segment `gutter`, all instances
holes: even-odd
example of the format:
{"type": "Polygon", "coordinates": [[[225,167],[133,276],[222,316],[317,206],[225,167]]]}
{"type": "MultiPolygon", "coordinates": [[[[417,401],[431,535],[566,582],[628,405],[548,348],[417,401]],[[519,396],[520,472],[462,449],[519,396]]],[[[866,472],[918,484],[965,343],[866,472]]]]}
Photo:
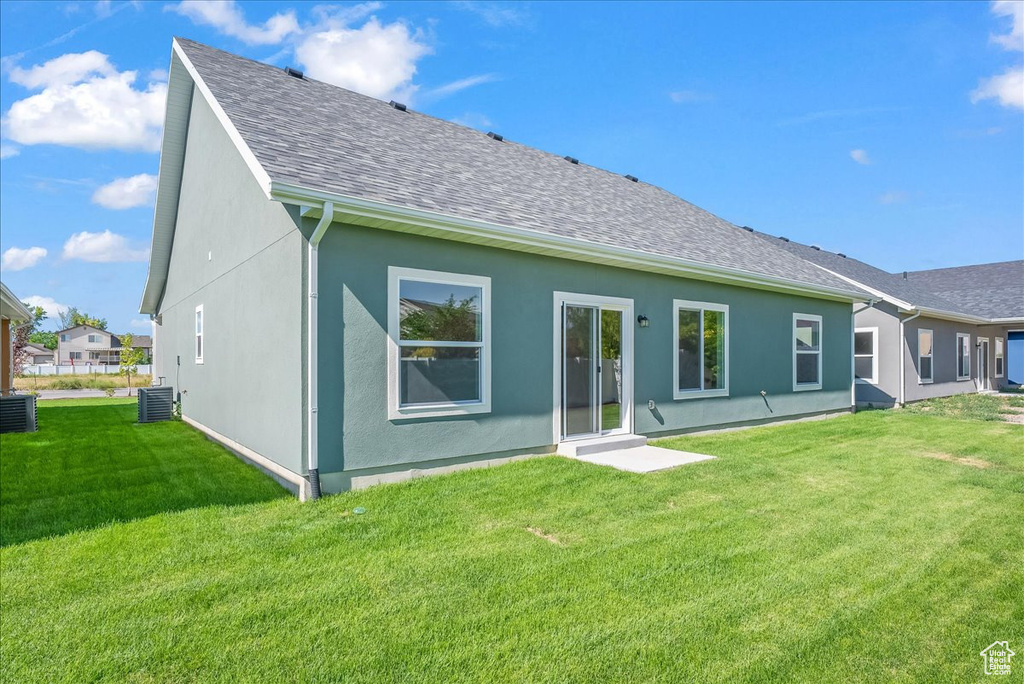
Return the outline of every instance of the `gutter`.
{"type": "Polygon", "coordinates": [[[309,239],[307,283],[308,296],[307,327],[307,471],[310,488],[310,499],[318,499],[321,495],[318,465],[318,273],[318,248],[322,239],[333,220],[334,206],[332,202],[328,201],[323,204],[323,214],[309,239]]]}
{"type": "Polygon", "coordinates": [[[913,320],[922,315],[922,311],[918,309],[918,312],[907,318],[900,318],[899,337],[900,379],[898,403],[900,407],[905,406],[906,362],[904,350],[905,330],[905,323],[913,320]]]}
{"type": "Polygon", "coordinates": [[[303,207],[316,206],[328,201],[334,203],[338,211],[346,216],[388,222],[402,226],[406,231],[436,237],[441,233],[469,242],[474,240],[492,246],[498,241],[552,256],[572,255],[580,260],[648,270],[652,267],[663,269],[680,275],[800,294],[844,301],[863,302],[868,300],[868,294],[850,289],[814,284],[788,278],[758,274],[740,269],[714,265],[678,257],[665,256],[639,250],[608,245],[526,229],[394,205],[275,181],[271,181],[269,199],[303,207]]]}

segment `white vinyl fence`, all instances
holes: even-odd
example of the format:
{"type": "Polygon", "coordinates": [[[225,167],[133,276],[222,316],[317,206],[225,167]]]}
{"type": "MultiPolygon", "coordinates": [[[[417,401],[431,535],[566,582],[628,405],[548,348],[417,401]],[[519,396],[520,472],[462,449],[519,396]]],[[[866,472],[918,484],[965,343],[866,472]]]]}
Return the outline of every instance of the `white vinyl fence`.
{"type": "MultiPolygon", "coordinates": [[[[27,365],[23,366],[22,374],[24,377],[39,376],[92,375],[119,374],[120,365],[80,364],[74,366],[66,365],[61,366],[51,365],[27,365]]],[[[152,365],[137,365],[137,374],[150,374],[152,370],[152,365]]]]}

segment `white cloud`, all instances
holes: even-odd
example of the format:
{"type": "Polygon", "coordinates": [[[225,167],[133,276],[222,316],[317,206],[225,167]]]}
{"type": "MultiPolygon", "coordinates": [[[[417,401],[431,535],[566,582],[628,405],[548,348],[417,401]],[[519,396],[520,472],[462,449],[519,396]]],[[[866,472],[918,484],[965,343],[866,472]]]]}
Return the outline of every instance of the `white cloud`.
{"type": "Polygon", "coordinates": [[[871,160],[868,154],[865,150],[861,149],[855,149],[850,151],[850,156],[853,160],[859,164],[866,165],[871,164],[871,160]]]}
{"type": "Polygon", "coordinates": [[[482,74],[454,81],[436,88],[430,91],[430,96],[436,98],[442,98],[479,85],[489,83],[498,80],[497,74],[482,74]]]}
{"type": "Polygon", "coordinates": [[[101,233],[92,233],[85,231],[73,234],[64,244],[62,256],[65,259],[73,259],[99,263],[147,261],[149,254],[149,249],[132,249],[125,237],[107,230],[101,233]]]}
{"type": "Polygon", "coordinates": [[[673,102],[681,104],[686,103],[696,103],[709,102],[715,99],[713,95],[695,90],[682,90],[669,93],[669,97],[673,102]]]}
{"type": "Polygon", "coordinates": [[[1019,0],[996,0],[991,7],[992,13],[999,17],[1009,17],[1011,21],[1010,33],[1006,34],[993,34],[990,40],[1009,50],[1024,51],[1024,3],[1019,0]]]}
{"type": "Polygon", "coordinates": [[[888,205],[903,203],[909,199],[909,195],[904,191],[900,191],[890,191],[882,194],[878,199],[881,204],[888,205]]]}
{"type": "Polygon", "coordinates": [[[32,247],[25,249],[15,247],[11,247],[4,252],[2,256],[2,268],[9,271],[20,271],[34,266],[47,255],[47,249],[40,247],[32,247]]]}
{"type": "Polygon", "coordinates": [[[491,127],[493,125],[491,120],[483,114],[471,112],[467,112],[461,116],[452,119],[453,122],[467,127],[482,129],[491,127]]]}
{"type": "Polygon", "coordinates": [[[43,308],[48,318],[58,318],[60,314],[68,310],[68,305],[56,302],[53,298],[36,295],[32,295],[21,300],[30,307],[33,308],[38,306],[43,308]]]}
{"type": "Polygon", "coordinates": [[[525,12],[507,5],[501,5],[491,2],[481,2],[466,1],[455,3],[455,6],[472,13],[481,18],[484,22],[493,27],[517,26],[526,23],[528,16],[525,12]]]}
{"type": "Polygon", "coordinates": [[[20,149],[15,146],[3,144],[4,145],[0,145],[0,159],[7,159],[16,156],[20,153],[20,149]]]}
{"type": "Polygon", "coordinates": [[[144,91],[133,88],[138,72],[132,71],[119,72],[102,52],[90,51],[85,53],[67,54],[31,68],[11,67],[8,73],[11,81],[40,92],[15,102],[3,118],[4,136],[22,145],[55,144],[90,149],[112,149],[155,151],[159,149],[167,87],[165,83],[150,82],[144,91]]]}
{"type": "Polygon", "coordinates": [[[133,319],[129,322],[132,328],[145,330],[148,334],[153,335],[154,323],[151,319],[133,319]]]}
{"type": "Polygon", "coordinates": [[[92,196],[92,202],[109,209],[126,209],[152,205],[157,191],[158,176],[148,174],[140,174],[130,177],[117,179],[97,189],[92,196]]]}
{"type": "Polygon", "coordinates": [[[236,38],[249,45],[271,45],[279,43],[291,34],[298,33],[300,29],[295,13],[291,10],[274,15],[261,25],[248,24],[242,10],[234,0],[185,0],[176,5],[165,8],[187,17],[197,24],[211,26],[226,35],[236,38]]]}
{"type": "Polygon", "coordinates": [[[1024,67],[1016,67],[1009,69],[1002,74],[982,79],[979,84],[978,88],[973,91],[970,96],[973,103],[988,99],[997,99],[1002,106],[1024,109],[1024,67]]]}
{"type": "Polygon", "coordinates": [[[370,6],[359,7],[333,14],[322,13],[319,25],[301,38],[296,46],[295,55],[309,77],[382,99],[395,98],[407,102],[419,87],[411,82],[415,74],[417,61],[432,51],[421,34],[402,23],[381,24],[375,17],[370,17],[359,29],[348,26],[358,14],[356,10],[363,11],[370,6]]]}

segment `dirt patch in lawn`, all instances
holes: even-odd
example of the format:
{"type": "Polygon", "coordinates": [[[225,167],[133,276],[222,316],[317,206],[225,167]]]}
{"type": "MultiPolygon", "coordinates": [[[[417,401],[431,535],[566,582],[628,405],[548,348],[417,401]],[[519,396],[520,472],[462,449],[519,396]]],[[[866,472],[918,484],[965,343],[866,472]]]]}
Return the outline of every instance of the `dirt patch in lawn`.
{"type": "Polygon", "coordinates": [[[538,528],[528,527],[525,529],[532,534],[553,544],[560,546],[564,546],[564,544],[555,536],[544,532],[538,528]]]}
{"type": "Polygon", "coordinates": [[[968,457],[957,457],[951,454],[938,452],[929,452],[922,454],[925,457],[945,461],[982,469],[991,467],[993,464],[986,460],[968,457]]]}

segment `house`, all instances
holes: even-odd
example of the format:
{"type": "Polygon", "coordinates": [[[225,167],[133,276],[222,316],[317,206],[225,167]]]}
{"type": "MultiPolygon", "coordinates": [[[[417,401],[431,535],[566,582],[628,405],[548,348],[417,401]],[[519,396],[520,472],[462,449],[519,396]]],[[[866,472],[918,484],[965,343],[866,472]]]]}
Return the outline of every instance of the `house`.
{"type": "Polygon", "coordinates": [[[183,39],[173,41],[150,266],[140,310],[155,321],[155,374],[175,384],[185,420],[305,493],[329,492],[564,448],[581,440],[634,440],[716,426],[731,426],[852,410],[852,304],[869,300],[868,292],[653,185],[432,117],[183,39]]]}
{"type": "Polygon", "coordinates": [[[1024,382],[1024,260],[992,264],[892,274],[848,256],[779,237],[755,233],[766,240],[873,294],[871,303],[854,307],[855,330],[854,359],[857,403],[861,405],[890,406],[918,400],[964,393],[995,390],[1024,382]]]}
{"type": "Polygon", "coordinates": [[[33,320],[32,312],[0,281],[0,395],[5,396],[10,395],[13,389],[14,365],[13,340],[16,328],[33,320]]]}
{"type": "Polygon", "coordinates": [[[25,348],[27,353],[26,363],[33,365],[53,365],[55,356],[55,351],[51,350],[40,344],[34,343],[28,343],[25,348]]]}
{"type": "MultiPolygon", "coordinates": [[[[57,331],[58,342],[56,357],[58,365],[119,365],[122,346],[121,337],[96,327],[84,324],[57,331]]],[[[143,349],[146,357],[152,356],[152,340],[150,336],[140,335],[133,335],[132,346],[143,349]]]]}

